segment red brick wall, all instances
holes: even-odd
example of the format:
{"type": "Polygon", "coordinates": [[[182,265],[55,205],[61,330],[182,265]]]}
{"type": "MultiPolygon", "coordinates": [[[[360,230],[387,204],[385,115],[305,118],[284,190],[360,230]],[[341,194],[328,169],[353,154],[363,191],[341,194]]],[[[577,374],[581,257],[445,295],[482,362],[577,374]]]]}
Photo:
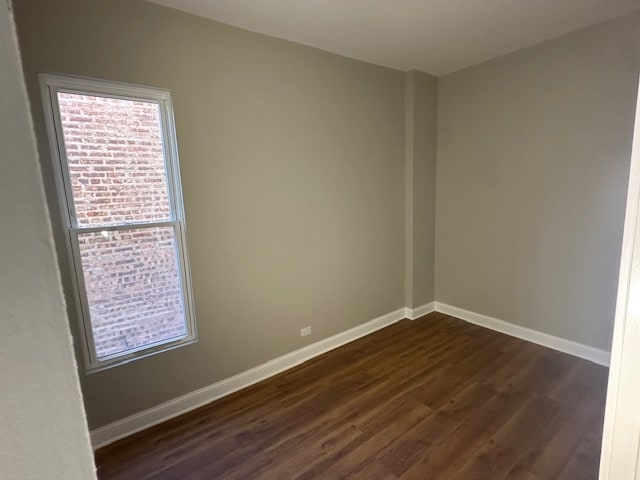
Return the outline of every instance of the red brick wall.
{"type": "MultiPolygon", "coordinates": [[[[170,221],[170,213],[158,106],[152,103],[61,93],[58,97],[77,222],[80,227],[105,226],[133,222],[170,221]]],[[[79,241],[97,357],[132,349],[185,334],[185,326],[174,235],[171,227],[117,231],[108,231],[80,234],[79,241]]]]}
{"type": "Polygon", "coordinates": [[[60,93],[58,98],[78,222],[79,226],[100,225],[137,221],[169,220],[169,209],[158,106],[150,103],[60,93]]]}

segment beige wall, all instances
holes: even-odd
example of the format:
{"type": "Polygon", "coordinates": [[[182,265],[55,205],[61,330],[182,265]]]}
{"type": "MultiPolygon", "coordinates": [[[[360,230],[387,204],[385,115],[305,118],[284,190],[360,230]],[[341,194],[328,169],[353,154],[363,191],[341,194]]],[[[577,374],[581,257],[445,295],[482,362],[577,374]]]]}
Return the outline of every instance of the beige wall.
{"type": "Polygon", "coordinates": [[[436,250],[436,300],[606,350],[610,345],[624,213],[639,64],[637,41],[640,16],[634,15],[593,27],[439,79],[436,250]]]}
{"type": "MultiPolygon", "coordinates": [[[[17,2],[18,26],[40,150],[48,157],[36,72],[53,71],[168,88],[173,92],[185,198],[199,335],[199,343],[81,378],[91,427],[97,427],[212,383],[406,305],[412,308],[436,300],[603,349],[609,348],[623,217],[638,66],[635,46],[637,15],[604,24],[438,79],[419,72],[402,73],[241,30],[136,0],[24,0],[17,2]],[[298,329],[311,324],[314,334],[301,340],[298,329]]],[[[54,198],[50,163],[44,161],[44,178],[50,199],[54,198]]]]}
{"type": "MultiPolygon", "coordinates": [[[[278,356],[403,307],[404,205],[403,73],[237,29],[140,1],[122,0],[24,0],[16,3],[17,21],[29,90],[34,103],[35,124],[41,151],[48,157],[36,72],[53,71],[168,88],[173,92],[185,201],[199,337],[199,343],[81,378],[91,427],[97,427],[240,372],[278,356]],[[299,329],[311,324],[314,334],[301,340],[299,329]]],[[[45,180],[51,185],[51,168],[45,164],[45,180]]]]}
{"type": "Polygon", "coordinates": [[[0,226],[0,354],[0,462],[3,480],[30,480],[53,479],[83,480],[96,479],[73,351],[47,210],[13,24],[7,3],[3,1],[0,5],[0,128],[0,202],[3,206],[3,217],[0,226]]]}
{"type": "Polygon", "coordinates": [[[419,71],[410,71],[405,73],[405,305],[413,309],[434,301],[434,251],[436,159],[437,91],[437,78],[419,71]]]}

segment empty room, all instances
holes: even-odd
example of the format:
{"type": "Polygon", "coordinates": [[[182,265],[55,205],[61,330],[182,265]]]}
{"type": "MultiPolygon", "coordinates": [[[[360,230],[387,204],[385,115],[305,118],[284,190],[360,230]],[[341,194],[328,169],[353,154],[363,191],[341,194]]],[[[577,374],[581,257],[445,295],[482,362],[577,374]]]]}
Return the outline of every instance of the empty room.
{"type": "Polygon", "coordinates": [[[3,329],[0,344],[0,464],[10,480],[274,479],[621,480],[639,478],[640,382],[633,373],[640,359],[640,265],[635,246],[640,177],[639,135],[634,133],[640,64],[640,3],[636,0],[443,1],[15,0],[1,6],[2,183],[3,222],[0,301],[3,329]]]}

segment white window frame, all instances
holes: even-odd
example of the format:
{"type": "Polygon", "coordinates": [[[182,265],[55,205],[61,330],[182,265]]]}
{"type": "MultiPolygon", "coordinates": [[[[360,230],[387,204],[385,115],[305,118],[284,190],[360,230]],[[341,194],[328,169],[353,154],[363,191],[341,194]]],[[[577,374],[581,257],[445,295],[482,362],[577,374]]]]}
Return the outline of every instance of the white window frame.
{"type": "Polygon", "coordinates": [[[195,315],[187,246],[185,218],[178,158],[177,142],[171,96],[169,90],[67,75],[39,74],[40,86],[57,192],[66,240],[67,254],[72,275],[73,290],[82,336],[82,349],[86,371],[92,373],[197,342],[195,315]],[[159,107],[168,194],[171,212],[169,221],[155,222],[135,222],[104,226],[93,226],[77,227],[72,191],[58,102],[58,93],[71,93],[154,103],[159,107]],[[98,359],[95,348],[78,241],[78,234],[99,231],[110,231],[137,228],[151,228],[160,226],[173,227],[175,235],[186,326],[186,335],[162,341],[122,353],[112,354],[98,359]]]}

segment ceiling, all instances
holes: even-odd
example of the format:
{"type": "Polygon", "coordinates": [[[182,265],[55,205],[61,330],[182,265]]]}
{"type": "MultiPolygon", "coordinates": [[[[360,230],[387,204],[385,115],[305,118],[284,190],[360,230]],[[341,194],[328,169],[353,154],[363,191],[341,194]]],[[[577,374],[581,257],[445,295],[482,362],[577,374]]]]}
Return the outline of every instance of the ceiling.
{"type": "Polygon", "coordinates": [[[640,0],[171,0],[150,0],[155,3],[192,13],[256,32],[285,39],[357,59],[402,70],[416,69],[436,75],[442,75],[629,12],[640,7],[640,0]]]}

